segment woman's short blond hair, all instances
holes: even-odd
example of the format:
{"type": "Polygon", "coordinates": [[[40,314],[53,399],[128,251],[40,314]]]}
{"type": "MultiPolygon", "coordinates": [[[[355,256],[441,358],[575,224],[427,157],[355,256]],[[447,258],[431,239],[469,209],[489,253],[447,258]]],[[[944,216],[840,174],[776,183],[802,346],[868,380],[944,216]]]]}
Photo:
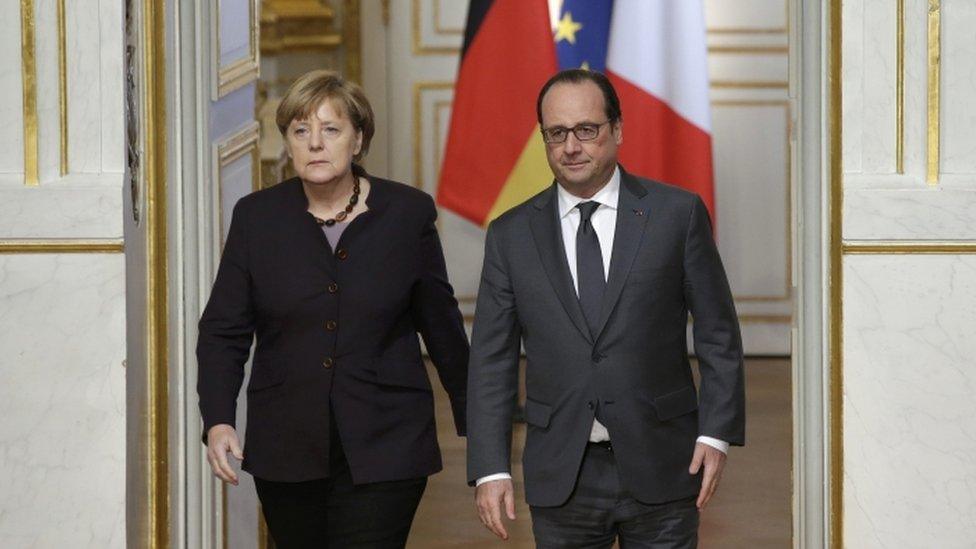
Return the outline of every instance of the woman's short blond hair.
{"type": "Polygon", "coordinates": [[[362,133],[362,142],[360,150],[352,159],[358,164],[366,155],[375,130],[373,110],[364,92],[360,86],[343,78],[338,72],[323,69],[311,71],[301,76],[288,88],[276,111],[276,123],[283,137],[293,120],[306,120],[327,100],[331,101],[333,107],[348,118],[356,130],[362,133]]]}

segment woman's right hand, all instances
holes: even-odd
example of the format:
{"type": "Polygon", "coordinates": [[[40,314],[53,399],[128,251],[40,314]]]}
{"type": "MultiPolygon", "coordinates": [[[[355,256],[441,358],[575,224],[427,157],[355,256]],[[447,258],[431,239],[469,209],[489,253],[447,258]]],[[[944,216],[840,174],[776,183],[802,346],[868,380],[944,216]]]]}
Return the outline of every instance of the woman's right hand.
{"type": "Polygon", "coordinates": [[[229,453],[239,461],[243,459],[243,455],[235,428],[228,424],[218,424],[210,428],[207,434],[207,458],[214,474],[223,480],[234,485],[238,485],[238,477],[228,461],[227,454],[229,453]]]}

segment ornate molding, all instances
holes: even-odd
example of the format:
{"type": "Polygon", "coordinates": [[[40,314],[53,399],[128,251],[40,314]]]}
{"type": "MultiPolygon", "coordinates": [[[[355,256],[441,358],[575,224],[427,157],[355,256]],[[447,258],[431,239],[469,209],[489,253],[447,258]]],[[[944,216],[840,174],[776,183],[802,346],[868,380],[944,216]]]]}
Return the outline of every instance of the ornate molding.
{"type": "Polygon", "coordinates": [[[318,0],[264,0],[261,5],[260,24],[260,53],[271,55],[287,52],[300,51],[330,51],[339,47],[343,40],[340,34],[332,30],[335,17],[335,10],[318,0]]]}

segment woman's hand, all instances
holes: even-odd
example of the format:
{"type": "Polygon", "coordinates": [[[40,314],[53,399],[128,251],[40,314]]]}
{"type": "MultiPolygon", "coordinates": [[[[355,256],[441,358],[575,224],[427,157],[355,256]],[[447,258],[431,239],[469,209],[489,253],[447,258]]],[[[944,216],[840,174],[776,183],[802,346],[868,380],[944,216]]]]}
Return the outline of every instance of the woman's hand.
{"type": "Polygon", "coordinates": [[[218,424],[210,428],[207,434],[207,458],[214,474],[223,480],[234,485],[238,485],[238,476],[230,465],[227,456],[229,452],[238,461],[242,460],[243,456],[239,440],[234,427],[228,424],[218,424]]]}

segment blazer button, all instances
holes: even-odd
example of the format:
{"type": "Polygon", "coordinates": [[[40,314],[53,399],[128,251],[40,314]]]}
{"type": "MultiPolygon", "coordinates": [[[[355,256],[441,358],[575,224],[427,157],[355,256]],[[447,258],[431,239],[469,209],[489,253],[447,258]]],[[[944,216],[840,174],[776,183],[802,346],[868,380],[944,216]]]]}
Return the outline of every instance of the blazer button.
{"type": "Polygon", "coordinates": [[[330,369],[334,366],[335,362],[333,358],[329,357],[330,358],[326,358],[323,362],[323,365],[326,369],[330,369]]]}
{"type": "Polygon", "coordinates": [[[346,249],[339,249],[336,253],[336,257],[341,260],[345,260],[348,256],[348,253],[346,249]]]}
{"type": "Polygon", "coordinates": [[[593,363],[597,363],[601,362],[604,357],[604,355],[600,354],[596,354],[592,356],[593,363]]]}
{"type": "Polygon", "coordinates": [[[339,288],[337,283],[334,282],[329,284],[327,289],[329,293],[333,294],[337,293],[339,288]]]}
{"type": "Polygon", "coordinates": [[[588,409],[592,410],[594,409],[594,405],[592,401],[588,401],[587,404],[588,409]]]}
{"type": "Polygon", "coordinates": [[[326,329],[329,331],[333,331],[337,328],[337,324],[335,320],[330,320],[326,322],[326,329]]]}

